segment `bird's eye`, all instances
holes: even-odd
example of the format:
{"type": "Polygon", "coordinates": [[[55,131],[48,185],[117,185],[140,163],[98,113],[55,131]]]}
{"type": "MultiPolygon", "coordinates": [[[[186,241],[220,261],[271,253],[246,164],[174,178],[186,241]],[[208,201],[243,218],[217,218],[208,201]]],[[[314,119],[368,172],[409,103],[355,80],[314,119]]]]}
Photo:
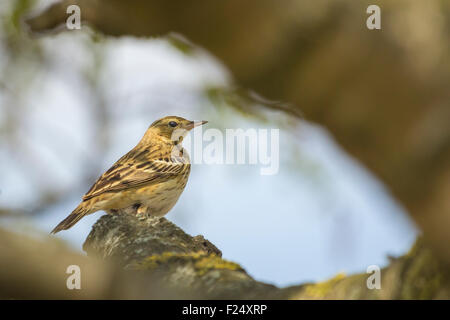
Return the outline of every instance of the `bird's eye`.
{"type": "Polygon", "coordinates": [[[179,124],[178,123],[174,121],[170,121],[169,124],[169,126],[174,127],[175,127],[179,124]]]}

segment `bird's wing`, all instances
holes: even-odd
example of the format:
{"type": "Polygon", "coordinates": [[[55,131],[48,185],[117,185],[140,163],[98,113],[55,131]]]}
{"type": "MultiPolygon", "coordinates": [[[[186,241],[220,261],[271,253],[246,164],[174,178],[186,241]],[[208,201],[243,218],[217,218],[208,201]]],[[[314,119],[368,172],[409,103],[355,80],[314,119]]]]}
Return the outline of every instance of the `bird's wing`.
{"type": "Polygon", "coordinates": [[[107,171],[103,174],[83,197],[83,202],[104,193],[111,192],[116,192],[144,185],[154,184],[165,181],[182,173],[191,165],[182,161],[172,161],[170,154],[165,154],[158,153],[159,158],[149,159],[148,152],[145,158],[142,154],[132,150],[120,159],[107,171]]]}

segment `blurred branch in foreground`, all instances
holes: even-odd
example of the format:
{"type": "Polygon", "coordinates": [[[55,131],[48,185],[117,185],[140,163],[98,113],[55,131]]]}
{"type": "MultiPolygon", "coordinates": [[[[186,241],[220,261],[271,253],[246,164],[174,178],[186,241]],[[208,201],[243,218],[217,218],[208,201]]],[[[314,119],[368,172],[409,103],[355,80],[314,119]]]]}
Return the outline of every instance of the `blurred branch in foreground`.
{"type": "Polygon", "coordinates": [[[3,217],[17,217],[25,215],[26,213],[25,211],[12,208],[4,208],[0,207],[0,216],[3,217]]]}
{"type": "Polygon", "coordinates": [[[298,285],[281,289],[255,280],[238,264],[222,259],[220,250],[201,236],[192,237],[164,218],[149,218],[142,220],[129,213],[102,216],[94,226],[84,245],[89,257],[73,253],[53,237],[41,242],[0,230],[0,298],[44,299],[51,298],[76,299],[100,299],[104,298],[119,299],[177,299],[181,298],[226,299],[446,299],[450,298],[450,276],[445,265],[438,260],[420,239],[410,253],[394,261],[380,272],[381,289],[368,289],[367,282],[370,274],[360,274],[349,276],[340,275],[323,283],[298,285]],[[81,290],[69,290],[66,285],[68,275],[65,270],[72,265],[80,266],[81,290]]]}

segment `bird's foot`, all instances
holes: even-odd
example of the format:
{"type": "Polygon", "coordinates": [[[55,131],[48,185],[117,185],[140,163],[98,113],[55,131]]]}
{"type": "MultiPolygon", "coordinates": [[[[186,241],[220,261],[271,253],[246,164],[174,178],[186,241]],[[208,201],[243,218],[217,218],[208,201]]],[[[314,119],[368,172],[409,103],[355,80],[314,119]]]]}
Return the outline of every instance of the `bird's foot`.
{"type": "Polygon", "coordinates": [[[141,205],[137,208],[136,212],[136,216],[137,216],[139,220],[146,220],[150,217],[150,213],[147,207],[141,205]]]}

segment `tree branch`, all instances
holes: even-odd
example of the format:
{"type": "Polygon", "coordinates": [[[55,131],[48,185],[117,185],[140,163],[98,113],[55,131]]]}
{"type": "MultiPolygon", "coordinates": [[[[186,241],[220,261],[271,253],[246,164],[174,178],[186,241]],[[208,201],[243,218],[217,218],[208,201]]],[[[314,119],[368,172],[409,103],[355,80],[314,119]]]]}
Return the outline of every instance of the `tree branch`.
{"type": "MultiPolygon", "coordinates": [[[[366,285],[369,274],[365,273],[347,276],[341,274],[323,283],[297,285],[292,287],[282,288],[254,280],[239,264],[222,259],[220,250],[201,236],[192,237],[164,218],[154,218],[138,219],[134,214],[120,212],[114,215],[105,215],[96,222],[83,246],[89,257],[72,252],[58,240],[53,237],[39,241],[0,230],[0,298],[46,299],[51,298],[74,299],[167,299],[192,298],[215,299],[437,299],[450,298],[450,278],[447,265],[438,260],[421,238],[408,254],[392,261],[390,265],[381,271],[381,290],[369,290],[366,285]],[[66,270],[69,265],[77,265],[81,267],[82,290],[68,290],[66,286],[67,277],[66,270]]],[[[273,267],[277,269],[277,261],[272,261],[273,267]]]]}

